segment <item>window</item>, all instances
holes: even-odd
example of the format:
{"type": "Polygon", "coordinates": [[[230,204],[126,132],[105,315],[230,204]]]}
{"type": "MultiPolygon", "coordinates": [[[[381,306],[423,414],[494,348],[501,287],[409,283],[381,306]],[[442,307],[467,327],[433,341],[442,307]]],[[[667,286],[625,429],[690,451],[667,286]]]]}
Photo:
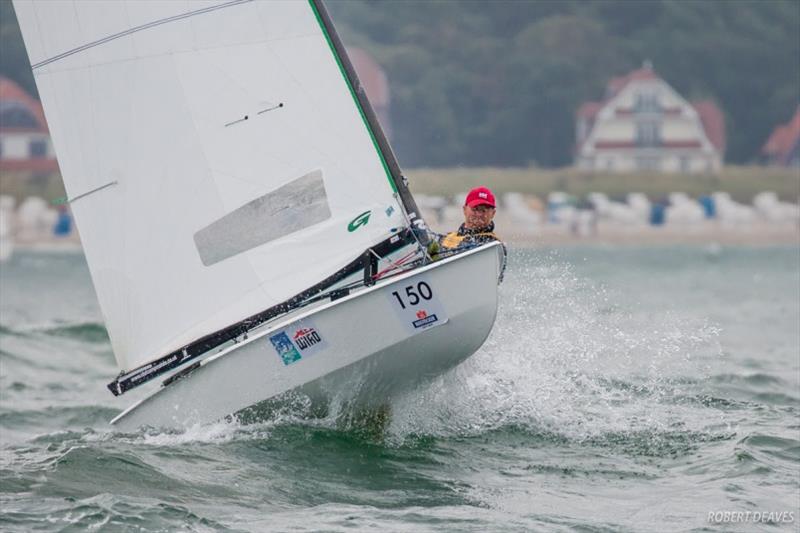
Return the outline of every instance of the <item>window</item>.
{"type": "Polygon", "coordinates": [[[0,101],[0,125],[5,128],[37,129],[39,126],[37,119],[24,105],[16,101],[0,101]]]}
{"type": "Polygon", "coordinates": [[[30,141],[29,146],[29,154],[32,159],[41,158],[45,158],[47,155],[47,141],[39,139],[30,141]]]}
{"type": "Polygon", "coordinates": [[[653,121],[641,121],[636,123],[636,142],[637,146],[648,146],[646,147],[658,146],[661,144],[660,129],[660,123],[653,121]]]}
{"type": "Polygon", "coordinates": [[[643,91],[635,94],[634,110],[637,112],[656,112],[660,111],[660,106],[657,92],[643,91]]]}

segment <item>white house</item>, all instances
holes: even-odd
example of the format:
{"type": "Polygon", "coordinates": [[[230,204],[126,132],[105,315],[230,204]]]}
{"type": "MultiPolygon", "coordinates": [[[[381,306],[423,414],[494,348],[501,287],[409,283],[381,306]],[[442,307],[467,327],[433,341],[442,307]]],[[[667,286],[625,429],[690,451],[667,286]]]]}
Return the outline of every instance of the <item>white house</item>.
{"type": "Polygon", "coordinates": [[[606,99],[601,102],[586,102],[578,109],[576,124],[576,167],[587,171],[619,173],[645,171],[694,174],[719,172],[722,166],[725,144],[724,117],[714,102],[706,101],[689,103],[655,73],[647,62],[643,67],[624,76],[612,79],[608,84],[606,99]]]}
{"type": "Polygon", "coordinates": [[[57,171],[58,167],[41,104],[15,83],[7,78],[0,77],[0,171],[9,172],[29,172],[35,174],[47,174],[57,171]]]}

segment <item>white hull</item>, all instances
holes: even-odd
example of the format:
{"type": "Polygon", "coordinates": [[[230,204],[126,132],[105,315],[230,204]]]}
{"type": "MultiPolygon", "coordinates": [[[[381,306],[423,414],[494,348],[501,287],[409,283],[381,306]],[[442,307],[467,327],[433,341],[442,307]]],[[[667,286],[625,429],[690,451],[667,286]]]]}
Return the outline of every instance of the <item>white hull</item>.
{"type": "Polygon", "coordinates": [[[285,319],[251,335],[248,339],[204,360],[197,369],[132,406],[111,422],[124,431],[142,426],[176,428],[213,421],[294,389],[315,395],[335,394],[339,391],[357,387],[358,402],[381,404],[393,395],[452,368],[475,352],[488,336],[496,316],[498,276],[502,267],[502,247],[498,242],[486,245],[389,279],[356,293],[285,319]],[[283,345],[290,350],[279,356],[280,340],[299,331],[306,331],[314,344],[301,353],[303,344],[283,345]],[[285,363],[294,356],[300,359],[285,363]]]}

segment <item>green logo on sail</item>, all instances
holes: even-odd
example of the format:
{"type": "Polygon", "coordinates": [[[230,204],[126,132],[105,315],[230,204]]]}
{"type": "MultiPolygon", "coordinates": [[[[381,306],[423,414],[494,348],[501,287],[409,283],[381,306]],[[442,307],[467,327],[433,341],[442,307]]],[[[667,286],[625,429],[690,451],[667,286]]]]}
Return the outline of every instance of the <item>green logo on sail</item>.
{"type": "Polygon", "coordinates": [[[370,215],[371,215],[371,211],[365,211],[352,220],[348,225],[348,231],[352,232],[360,227],[365,225],[368,223],[370,215]]]}

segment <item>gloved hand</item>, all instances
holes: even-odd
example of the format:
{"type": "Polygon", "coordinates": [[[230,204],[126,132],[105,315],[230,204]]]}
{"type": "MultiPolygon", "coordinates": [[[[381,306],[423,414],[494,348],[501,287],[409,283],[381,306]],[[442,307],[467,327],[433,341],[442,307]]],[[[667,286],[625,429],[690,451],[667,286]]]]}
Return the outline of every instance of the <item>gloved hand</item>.
{"type": "Polygon", "coordinates": [[[427,250],[428,254],[434,261],[438,259],[438,255],[441,249],[438,240],[431,240],[428,245],[427,250]]]}

